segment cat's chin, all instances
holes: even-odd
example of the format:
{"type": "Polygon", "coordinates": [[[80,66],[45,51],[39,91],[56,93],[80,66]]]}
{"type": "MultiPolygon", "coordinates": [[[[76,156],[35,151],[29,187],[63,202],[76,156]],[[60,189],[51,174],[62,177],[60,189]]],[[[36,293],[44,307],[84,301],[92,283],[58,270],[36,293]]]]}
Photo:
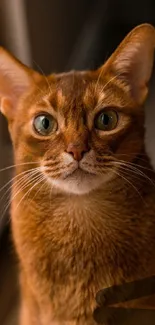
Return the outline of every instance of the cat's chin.
{"type": "Polygon", "coordinates": [[[82,195],[87,194],[92,191],[98,188],[106,181],[104,176],[103,179],[101,176],[90,174],[88,172],[76,170],[71,174],[66,177],[67,178],[62,179],[58,179],[48,178],[51,184],[60,191],[62,191],[71,194],[82,195]]]}

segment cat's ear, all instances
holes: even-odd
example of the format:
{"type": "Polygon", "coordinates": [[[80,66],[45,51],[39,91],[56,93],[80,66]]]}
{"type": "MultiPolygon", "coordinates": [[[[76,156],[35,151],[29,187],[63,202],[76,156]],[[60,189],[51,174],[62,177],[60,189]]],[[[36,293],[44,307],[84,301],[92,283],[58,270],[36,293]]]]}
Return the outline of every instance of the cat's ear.
{"type": "Polygon", "coordinates": [[[25,66],[11,55],[7,51],[0,47],[0,110],[7,118],[9,120],[13,119],[16,107],[21,96],[31,89],[35,84],[41,77],[41,75],[25,66]]]}
{"type": "Polygon", "coordinates": [[[131,31],[122,42],[115,51],[105,64],[105,68],[109,70],[112,74],[121,80],[127,86],[137,103],[141,105],[146,98],[148,90],[147,86],[151,76],[154,61],[155,39],[155,30],[153,26],[149,24],[142,24],[131,31]]]}

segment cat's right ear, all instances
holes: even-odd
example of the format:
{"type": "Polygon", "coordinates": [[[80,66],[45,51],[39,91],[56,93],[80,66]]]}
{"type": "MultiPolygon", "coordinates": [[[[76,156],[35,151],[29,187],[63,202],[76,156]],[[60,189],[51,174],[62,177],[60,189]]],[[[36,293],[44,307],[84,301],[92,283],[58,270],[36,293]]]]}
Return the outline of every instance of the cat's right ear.
{"type": "Polygon", "coordinates": [[[24,65],[5,50],[2,48],[0,48],[0,110],[6,117],[10,121],[14,119],[15,112],[18,102],[23,95],[34,87],[36,82],[41,78],[40,74],[30,69],[24,65]]]}

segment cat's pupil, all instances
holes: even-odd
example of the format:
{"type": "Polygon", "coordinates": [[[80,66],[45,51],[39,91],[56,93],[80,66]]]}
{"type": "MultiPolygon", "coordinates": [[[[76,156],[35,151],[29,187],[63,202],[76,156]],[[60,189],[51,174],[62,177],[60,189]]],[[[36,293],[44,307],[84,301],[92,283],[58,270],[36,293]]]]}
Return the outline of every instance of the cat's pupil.
{"type": "Polygon", "coordinates": [[[107,114],[102,114],[101,117],[102,123],[107,126],[109,124],[110,118],[107,114]]]}
{"type": "Polygon", "coordinates": [[[49,123],[50,125],[49,119],[46,117],[44,117],[42,121],[42,124],[43,128],[47,130],[49,127],[49,123]]]}
{"type": "Polygon", "coordinates": [[[104,131],[108,131],[112,130],[117,126],[118,118],[118,114],[113,110],[107,110],[109,111],[104,112],[106,111],[99,112],[99,114],[95,117],[94,124],[96,129],[104,131]]]}

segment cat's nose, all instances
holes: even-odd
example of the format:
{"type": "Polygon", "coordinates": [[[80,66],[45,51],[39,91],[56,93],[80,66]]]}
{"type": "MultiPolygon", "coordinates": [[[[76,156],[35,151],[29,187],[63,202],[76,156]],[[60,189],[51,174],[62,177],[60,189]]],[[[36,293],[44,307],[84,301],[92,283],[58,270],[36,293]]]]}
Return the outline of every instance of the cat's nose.
{"type": "Polygon", "coordinates": [[[84,143],[78,144],[70,143],[67,148],[66,152],[72,155],[75,160],[79,161],[83,158],[84,154],[88,152],[89,150],[89,149],[88,145],[84,143]]]}

